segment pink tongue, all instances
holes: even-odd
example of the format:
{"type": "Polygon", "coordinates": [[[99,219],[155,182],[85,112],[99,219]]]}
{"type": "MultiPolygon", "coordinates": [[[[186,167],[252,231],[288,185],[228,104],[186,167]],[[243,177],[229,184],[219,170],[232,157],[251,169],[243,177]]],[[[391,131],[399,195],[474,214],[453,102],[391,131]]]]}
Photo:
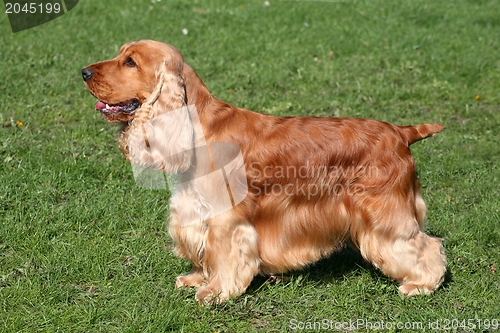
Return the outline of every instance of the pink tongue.
{"type": "Polygon", "coordinates": [[[106,104],[101,101],[100,101],[96,104],[95,109],[96,110],[101,110],[106,109],[106,104]]]}

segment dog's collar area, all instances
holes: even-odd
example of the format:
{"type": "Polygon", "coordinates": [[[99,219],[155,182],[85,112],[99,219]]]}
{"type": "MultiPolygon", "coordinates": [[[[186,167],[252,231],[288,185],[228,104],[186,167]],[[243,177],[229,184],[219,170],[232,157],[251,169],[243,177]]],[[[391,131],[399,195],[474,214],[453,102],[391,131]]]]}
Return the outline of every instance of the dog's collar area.
{"type": "Polygon", "coordinates": [[[133,112],[138,108],[140,107],[140,102],[136,99],[132,99],[125,101],[115,104],[109,104],[102,101],[99,101],[96,105],[95,109],[100,111],[103,113],[129,113],[133,112]]]}

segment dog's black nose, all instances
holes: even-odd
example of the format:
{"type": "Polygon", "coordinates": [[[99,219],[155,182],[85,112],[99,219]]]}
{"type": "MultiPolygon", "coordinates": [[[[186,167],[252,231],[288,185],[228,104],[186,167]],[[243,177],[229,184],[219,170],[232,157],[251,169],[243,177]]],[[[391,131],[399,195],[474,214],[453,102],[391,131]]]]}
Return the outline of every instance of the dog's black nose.
{"type": "Polygon", "coordinates": [[[90,68],[85,68],[83,69],[82,70],[82,76],[84,81],[88,81],[89,79],[93,77],[94,73],[90,68]]]}

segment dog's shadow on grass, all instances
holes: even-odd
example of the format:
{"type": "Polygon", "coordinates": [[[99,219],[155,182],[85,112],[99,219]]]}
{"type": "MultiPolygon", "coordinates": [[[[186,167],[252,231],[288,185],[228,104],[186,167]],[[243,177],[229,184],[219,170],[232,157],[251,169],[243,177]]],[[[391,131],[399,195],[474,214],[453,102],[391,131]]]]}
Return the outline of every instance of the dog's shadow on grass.
{"type": "MultiPolygon", "coordinates": [[[[265,285],[283,281],[284,282],[292,281],[299,276],[306,276],[306,279],[315,283],[327,283],[341,280],[367,272],[376,280],[383,280],[390,281],[397,287],[398,283],[386,276],[378,269],[362,257],[359,251],[349,246],[347,246],[342,249],[299,271],[294,271],[283,274],[279,274],[271,276],[264,276],[260,275],[255,277],[248,289],[247,293],[253,294],[258,292],[265,285]]],[[[452,273],[447,269],[441,288],[447,288],[452,281],[452,273]]]]}
{"type": "Polygon", "coordinates": [[[356,250],[347,246],[338,251],[301,270],[288,272],[283,274],[278,274],[270,276],[264,276],[260,275],[255,277],[247,292],[250,293],[256,292],[266,284],[272,284],[278,282],[285,282],[292,281],[299,276],[306,276],[306,280],[322,283],[327,283],[331,281],[343,279],[348,276],[361,274],[364,270],[369,270],[370,274],[374,274],[378,276],[384,275],[380,272],[368,262],[362,258],[361,254],[356,250]]]}

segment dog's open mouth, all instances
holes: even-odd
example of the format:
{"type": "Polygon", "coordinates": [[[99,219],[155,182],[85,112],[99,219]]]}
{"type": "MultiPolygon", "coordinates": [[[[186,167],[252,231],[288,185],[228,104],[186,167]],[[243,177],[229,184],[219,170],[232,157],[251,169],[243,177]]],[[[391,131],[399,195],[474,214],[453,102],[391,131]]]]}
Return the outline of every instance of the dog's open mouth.
{"type": "Polygon", "coordinates": [[[117,104],[108,104],[102,101],[99,101],[96,105],[95,109],[100,111],[103,113],[131,113],[135,111],[136,109],[140,107],[140,102],[136,99],[132,99],[130,100],[124,101],[117,104]]]}

